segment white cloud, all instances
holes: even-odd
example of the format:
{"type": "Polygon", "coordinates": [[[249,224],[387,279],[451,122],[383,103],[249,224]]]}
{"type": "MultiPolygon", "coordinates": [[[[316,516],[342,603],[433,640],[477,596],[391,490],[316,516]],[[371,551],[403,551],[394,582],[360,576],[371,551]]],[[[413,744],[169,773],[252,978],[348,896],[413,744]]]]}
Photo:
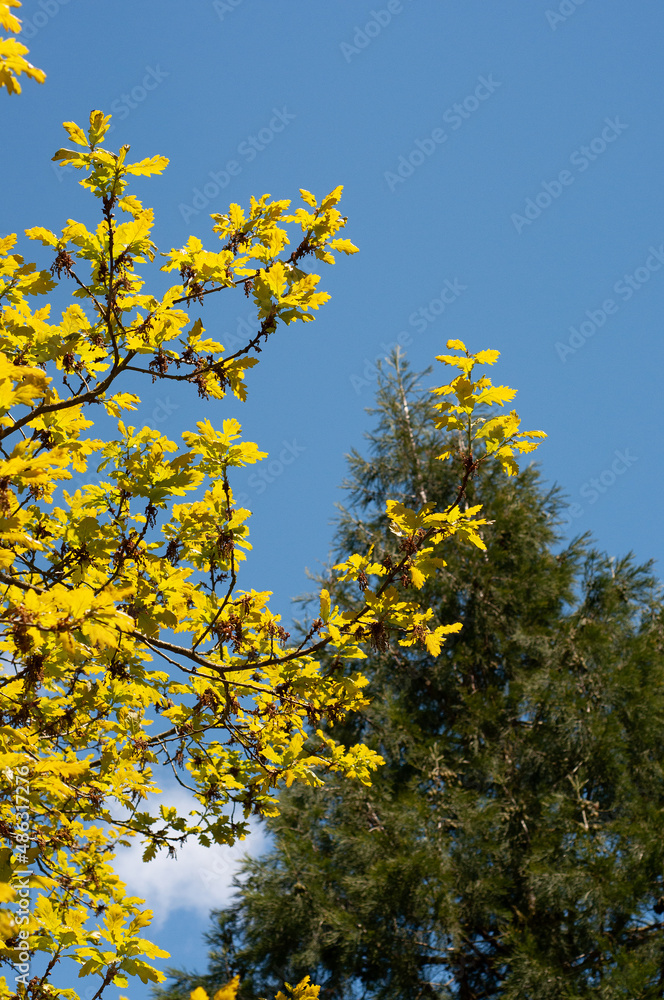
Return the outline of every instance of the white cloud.
{"type": "MultiPolygon", "coordinates": [[[[232,880],[245,853],[256,856],[265,849],[268,839],[263,829],[253,824],[246,838],[231,847],[214,845],[207,849],[193,840],[178,849],[176,858],[169,858],[167,851],[162,851],[150,862],[142,862],[143,846],[138,837],[129,848],[119,848],[114,865],[117,874],[127,885],[127,894],[139,896],[154,913],[153,928],[160,928],[176,909],[193,910],[202,915],[207,915],[211,908],[227,906],[233,893],[232,880]]],[[[178,808],[179,815],[186,815],[196,804],[183,789],[177,787],[149,801],[152,814],[161,802],[178,808]]]]}

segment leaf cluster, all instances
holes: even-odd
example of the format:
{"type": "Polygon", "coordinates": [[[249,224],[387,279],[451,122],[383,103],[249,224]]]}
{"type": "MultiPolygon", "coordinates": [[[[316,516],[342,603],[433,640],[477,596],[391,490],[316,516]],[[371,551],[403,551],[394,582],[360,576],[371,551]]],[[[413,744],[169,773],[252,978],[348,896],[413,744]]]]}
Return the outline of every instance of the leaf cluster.
{"type": "MultiPolygon", "coordinates": [[[[0,89],[5,88],[9,94],[20,94],[22,89],[18,77],[23,74],[41,83],[45,82],[46,74],[42,70],[33,66],[25,57],[28,53],[27,47],[13,37],[0,38],[0,89]]],[[[21,32],[21,22],[12,12],[12,8],[17,8],[21,6],[21,0],[3,0],[0,4],[0,28],[15,35],[21,32]]]]}

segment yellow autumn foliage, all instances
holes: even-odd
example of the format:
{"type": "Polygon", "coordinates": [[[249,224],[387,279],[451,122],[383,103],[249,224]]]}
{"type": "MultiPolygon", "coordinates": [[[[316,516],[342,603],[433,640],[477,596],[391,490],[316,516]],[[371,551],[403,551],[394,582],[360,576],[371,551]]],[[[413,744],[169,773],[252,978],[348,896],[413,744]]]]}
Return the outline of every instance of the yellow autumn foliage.
{"type": "MultiPolygon", "coordinates": [[[[160,381],[187,398],[194,392],[210,402],[211,416],[227,397],[242,401],[260,349],[284,323],[309,322],[328,298],[306,261],[330,262],[357,249],[338,235],[345,227],[339,186],[321,200],[302,189],[303,208],[265,196],[212,217],[216,250],[190,236],[180,248],[160,252],[153,241],[154,214],[127,190],[132,177],[159,174],[168,162],[159,155],[131,163],[127,145],[114,152],[102,146],[111,118],[93,110],[87,131],[70,121],[64,126],[74,148],[60,148],[53,159],[76,167],[101,210],[95,226],[69,219],[59,234],[34,226],[25,235],[45,247],[50,269],[39,269],[17,252],[17,235],[0,238],[0,713],[0,766],[6,779],[0,792],[3,886],[12,885],[28,864],[33,916],[23,926],[9,889],[0,894],[0,925],[6,946],[0,957],[16,977],[16,947],[40,953],[50,968],[72,959],[80,974],[106,986],[126,987],[131,976],[157,983],[165,977],[150,963],[165,954],[141,934],[152,918],[118,878],[112,862],[118,846],[140,839],[146,860],[187,843],[230,844],[246,835],[249,817],[275,814],[279,787],[297,782],[316,786],[331,772],[367,783],[382,758],[362,744],[342,747],[324,724],[365,705],[366,678],[352,668],[330,671],[321,662],[322,651],[333,652],[336,664],[366,658],[366,648],[418,644],[435,656],[460,623],[438,623],[432,610],[404,597],[405,586],[420,587],[444,565],[444,543],[453,536],[483,548],[481,511],[464,505],[466,485],[480,463],[494,456],[512,470],[515,452],[530,450],[534,435],[521,433],[515,413],[486,419],[486,410],[511,398],[507,389],[493,390],[486,376],[472,382],[474,367],[492,363],[497,352],[470,353],[457,341],[440,361],[462,372],[440,390],[441,421],[459,432],[461,471],[458,498],[445,510],[389,502],[385,514],[399,540],[400,560],[389,567],[370,553],[357,553],[335,568],[336,579],[358,583],[356,607],[340,611],[323,590],[320,616],[296,643],[286,632],[265,591],[238,589],[237,569],[249,550],[249,511],[235,504],[233,471],[265,458],[258,445],[244,440],[237,419],[201,420],[178,441],[125,416],[141,406],[135,386],[160,381]],[[209,295],[248,295],[256,310],[255,336],[232,353],[204,329],[202,315],[209,295]],[[164,768],[182,775],[196,802],[189,813],[153,804],[164,768]],[[149,290],[148,278],[157,261],[173,283],[160,295],[149,290]],[[67,288],[74,299],[57,318],[42,301],[53,292],[61,303],[67,288]],[[103,410],[105,434],[93,437],[95,416],[103,410]]],[[[37,987],[21,979],[25,995],[79,1000],[75,989],[55,987],[48,972],[37,987]]],[[[314,1000],[319,990],[306,979],[291,991],[291,999],[314,1000]]],[[[234,1000],[238,979],[219,990],[214,1000],[234,1000]]],[[[0,979],[0,998],[14,995],[0,979]]]]}
{"type": "MultiPolygon", "coordinates": [[[[21,85],[18,78],[22,73],[42,84],[45,80],[46,74],[40,69],[33,66],[25,57],[28,53],[27,47],[13,37],[0,37],[0,89],[5,88],[9,94],[21,94],[21,85]]],[[[19,34],[21,30],[21,21],[11,10],[21,6],[21,0],[0,0],[0,29],[14,34],[19,34]]]]}

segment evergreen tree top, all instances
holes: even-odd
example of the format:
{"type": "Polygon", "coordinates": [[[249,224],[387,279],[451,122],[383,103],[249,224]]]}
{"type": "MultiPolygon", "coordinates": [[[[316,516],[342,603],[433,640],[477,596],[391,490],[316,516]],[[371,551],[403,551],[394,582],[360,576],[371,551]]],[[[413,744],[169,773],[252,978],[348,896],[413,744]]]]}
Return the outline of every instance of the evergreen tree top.
{"type": "MultiPolygon", "coordinates": [[[[557,488],[548,489],[534,465],[512,478],[487,464],[468,485],[464,502],[484,504],[486,552],[453,543],[445,548],[446,567],[425,585],[423,597],[441,620],[464,623],[436,660],[419,648],[375,650],[365,665],[371,704],[334,728],[335,737],[350,744],[360,736],[386,759],[370,788],[333,780],[323,789],[292,789],[281,796],[281,815],[269,822],[274,845],[265,857],[245,861],[234,904],[213,918],[209,971],[204,976],[177,972],[161,1000],[182,1000],[195,985],[209,989],[239,972],[243,1000],[269,994],[283,979],[294,982],[310,971],[325,1000],[486,1000],[580,1000],[663,997],[664,852],[661,818],[664,801],[664,619],[660,590],[650,565],[636,566],[630,556],[615,560],[595,550],[586,535],[565,544],[560,527],[565,504],[557,488]]],[[[394,355],[381,371],[367,453],[352,452],[336,537],[336,556],[374,544],[374,559],[396,559],[398,541],[382,513],[385,496],[398,496],[406,503],[449,502],[464,455],[455,432],[431,429],[432,398],[401,356],[394,355]],[[433,460],[443,446],[456,452],[451,464],[433,460]]]]}

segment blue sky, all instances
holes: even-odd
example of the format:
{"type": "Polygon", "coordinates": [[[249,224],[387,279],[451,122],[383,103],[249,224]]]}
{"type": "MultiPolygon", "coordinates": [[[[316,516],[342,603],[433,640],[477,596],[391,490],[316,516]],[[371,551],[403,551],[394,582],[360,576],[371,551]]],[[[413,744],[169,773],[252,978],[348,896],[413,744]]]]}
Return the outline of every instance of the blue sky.
{"type": "MultiPolygon", "coordinates": [[[[503,352],[497,378],[519,389],[516,405],[526,426],[550,434],[538,454],[546,478],[563,486],[571,501],[569,533],[590,530],[610,554],[662,559],[663,539],[656,513],[662,481],[661,387],[664,290],[664,193],[662,170],[664,6],[657,0],[628,5],[618,0],[502,0],[392,0],[385,2],[274,0],[29,0],[22,6],[31,59],[49,74],[44,86],[26,82],[22,96],[0,100],[3,134],[1,232],[42,224],[58,231],[68,217],[96,223],[95,203],[49,159],[65,141],[62,120],[85,123],[92,108],[114,112],[113,146],[129,142],[136,158],[162,152],[172,161],[164,176],[136,184],[136,193],[157,210],[156,240],[164,251],[195,234],[213,244],[209,214],[263,193],[296,199],[299,186],[321,195],[343,182],[347,234],[362,252],[324,271],[322,284],[333,296],[315,323],[280,329],[249,376],[249,401],[204,402],[160,388],[147,395],[141,417],[175,439],[194,419],[238,416],[246,436],[271,453],[263,478],[236,480],[254,514],[245,585],[275,591],[275,603],[288,617],[291,597],[307,588],[304,567],[315,569],[327,556],[346,451],[361,444],[375,384],[374,362],[400,341],[417,369],[428,365],[450,337],[461,337],[473,351],[492,346],[503,352]]],[[[164,863],[150,879],[129,864],[127,871],[163,915],[154,936],[179,965],[201,966],[207,907],[222,900],[231,863],[192,855],[164,863]]],[[[205,306],[204,325],[222,341],[241,335],[251,310],[240,292],[205,306]]],[[[130,1000],[144,1000],[146,988],[130,988],[130,1000]]]]}

